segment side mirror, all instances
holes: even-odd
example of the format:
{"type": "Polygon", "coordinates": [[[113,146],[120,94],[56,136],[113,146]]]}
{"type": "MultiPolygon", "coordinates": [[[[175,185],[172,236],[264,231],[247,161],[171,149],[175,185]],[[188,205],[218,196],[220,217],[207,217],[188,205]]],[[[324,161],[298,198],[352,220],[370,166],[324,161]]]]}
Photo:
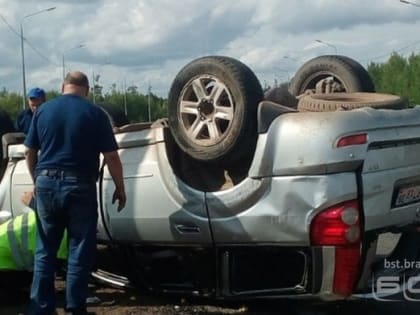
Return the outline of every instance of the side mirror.
{"type": "Polygon", "coordinates": [[[21,144],[23,143],[25,139],[25,135],[23,133],[17,132],[13,132],[15,133],[7,133],[3,135],[2,140],[3,156],[2,158],[7,160],[8,158],[8,146],[10,145],[17,144],[21,144]]]}

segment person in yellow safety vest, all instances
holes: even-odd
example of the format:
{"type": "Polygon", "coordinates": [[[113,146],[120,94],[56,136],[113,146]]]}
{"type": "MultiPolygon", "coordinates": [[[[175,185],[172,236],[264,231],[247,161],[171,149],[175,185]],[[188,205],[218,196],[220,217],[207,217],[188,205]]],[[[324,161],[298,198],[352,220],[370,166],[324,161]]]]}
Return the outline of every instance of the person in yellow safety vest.
{"type": "MultiPolygon", "coordinates": [[[[36,221],[35,212],[28,206],[32,197],[32,193],[24,193],[22,200],[26,206],[23,214],[10,219],[0,225],[0,271],[20,270],[25,271],[33,271],[34,254],[36,246],[36,221]]],[[[66,259],[68,250],[67,245],[67,238],[65,234],[62,241],[58,252],[57,257],[61,259],[66,259]]]]}

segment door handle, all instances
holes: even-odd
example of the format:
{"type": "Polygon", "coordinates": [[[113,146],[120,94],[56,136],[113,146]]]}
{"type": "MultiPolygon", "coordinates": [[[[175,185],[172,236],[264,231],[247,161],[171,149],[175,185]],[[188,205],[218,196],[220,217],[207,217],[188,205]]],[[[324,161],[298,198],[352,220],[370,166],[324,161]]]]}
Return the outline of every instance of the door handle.
{"type": "Polygon", "coordinates": [[[175,225],[175,227],[178,232],[182,234],[200,233],[200,228],[197,226],[191,226],[185,225],[179,224],[181,225],[175,225]]]}

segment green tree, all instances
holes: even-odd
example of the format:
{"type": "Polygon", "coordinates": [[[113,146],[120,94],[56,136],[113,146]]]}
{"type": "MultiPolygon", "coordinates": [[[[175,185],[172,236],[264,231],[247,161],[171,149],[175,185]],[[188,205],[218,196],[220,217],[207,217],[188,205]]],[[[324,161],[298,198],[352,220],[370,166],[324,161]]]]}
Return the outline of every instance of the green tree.
{"type": "Polygon", "coordinates": [[[22,96],[14,92],[9,92],[4,88],[3,88],[0,94],[0,108],[1,108],[6,111],[13,120],[17,117],[18,113],[22,110],[22,96]]]}
{"type": "Polygon", "coordinates": [[[377,92],[396,94],[407,98],[411,104],[420,104],[420,56],[416,54],[412,54],[407,58],[404,57],[394,52],[387,61],[383,63],[370,63],[368,66],[368,71],[373,80],[377,92]]]}

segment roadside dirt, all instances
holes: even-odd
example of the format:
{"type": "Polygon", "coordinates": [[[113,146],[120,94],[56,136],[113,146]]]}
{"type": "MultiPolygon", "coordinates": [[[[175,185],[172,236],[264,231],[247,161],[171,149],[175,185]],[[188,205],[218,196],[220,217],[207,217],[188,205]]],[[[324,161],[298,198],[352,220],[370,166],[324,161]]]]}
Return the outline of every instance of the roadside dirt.
{"type": "MultiPolygon", "coordinates": [[[[186,299],[187,298],[147,295],[132,289],[120,289],[108,286],[92,281],[90,288],[90,299],[95,301],[88,306],[88,311],[98,315],[276,315],[280,314],[295,315],[353,315],[357,313],[366,314],[377,314],[375,308],[362,301],[330,304],[320,303],[313,303],[298,301],[256,301],[249,303],[216,302],[208,300],[186,299]]],[[[7,275],[3,273],[0,278],[0,315],[25,315],[29,298],[29,282],[27,277],[7,275]]],[[[57,315],[64,315],[64,281],[58,277],[56,283],[57,305],[57,315]]],[[[394,315],[397,313],[381,313],[385,315],[390,314],[394,315]]],[[[418,314],[417,313],[404,313],[408,314],[418,314]]]]}
{"type": "MultiPolygon", "coordinates": [[[[131,288],[117,288],[98,282],[92,278],[90,286],[90,300],[94,303],[88,304],[88,311],[100,315],[202,315],[275,315],[279,314],[296,315],[307,315],[312,314],[321,315],[326,314],[330,315],[337,314],[341,315],[354,314],[358,312],[365,313],[377,313],[364,310],[360,311],[356,310],[367,305],[362,302],[338,304],[313,303],[298,301],[256,301],[247,304],[238,302],[232,303],[215,302],[211,300],[200,300],[188,298],[148,295],[131,288]]],[[[25,314],[29,298],[29,289],[32,275],[21,273],[10,273],[0,272],[0,315],[10,315],[25,314]]],[[[56,281],[57,315],[64,315],[64,278],[58,277],[56,281]]],[[[102,262],[98,267],[115,272],[112,268],[112,255],[103,248],[99,248],[97,261],[102,262]]]]}
{"type": "MultiPolygon", "coordinates": [[[[208,301],[188,301],[182,298],[165,297],[152,295],[147,295],[131,288],[122,288],[112,287],[99,282],[92,277],[90,287],[90,295],[89,300],[93,302],[88,305],[88,311],[96,314],[117,315],[135,315],[139,314],[148,315],[156,314],[163,315],[183,315],[192,314],[196,315],[243,314],[248,310],[240,304],[227,306],[223,306],[209,305],[208,301]]],[[[25,314],[29,300],[29,291],[31,279],[31,273],[15,272],[0,272],[0,315],[8,315],[25,314]]],[[[98,251],[98,267],[115,272],[113,264],[112,254],[103,247],[99,246],[98,251]]],[[[57,315],[64,315],[64,293],[65,283],[62,277],[58,276],[56,282],[57,315]]]]}
{"type": "MultiPolygon", "coordinates": [[[[255,302],[247,306],[239,304],[212,305],[209,301],[197,301],[182,299],[144,295],[134,290],[123,290],[91,284],[91,296],[100,299],[97,303],[88,306],[88,311],[98,315],[276,315],[280,314],[295,315],[353,315],[358,313],[363,314],[374,314],[393,315],[398,314],[395,309],[383,308],[379,313],[377,307],[361,301],[351,303],[322,305],[318,303],[313,304],[305,302],[291,301],[265,301],[255,302]]],[[[7,290],[3,285],[0,289],[0,315],[24,315],[29,295],[27,287],[17,290],[7,290]]],[[[63,280],[57,280],[57,315],[64,315],[63,304],[63,280]]],[[[408,311],[406,306],[399,304],[398,308],[405,314],[409,315],[418,313],[418,309],[414,312],[408,311]]]]}
{"type": "MultiPolygon", "coordinates": [[[[93,304],[89,304],[88,311],[99,315],[215,315],[276,315],[280,312],[283,314],[293,315],[310,314],[308,313],[301,313],[301,308],[295,303],[289,302],[267,302],[255,303],[247,306],[240,303],[214,303],[214,301],[201,300],[191,300],[182,298],[148,295],[139,292],[133,289],[119,289],[99,284],[93,282],[90,286],[90,299],[95,300],[93,304]]],[[[29,285],[18,289],[13,285],[8,288],[3,285],[0,289],[0,315],[21,315],[25,314],[29,297],[29,285]]],[[[57,311],[57,315],[64,315],[64,282],[61,278],[56,281],[57,311]]]]}
{"type": "MultiPolygon", "coordinates": [[[[245,314],[247,308],[239,306],[231,307],[226,307],[202,304],[194,304],[184,299],[142,295],[134,289],[118,289],[92,283],[90,286],[91,293],[90,298],[94,303],[88,305],[88,311],[96,314],[117,315],[135,315],[139,314],[148,315],[156,314],[165,315],[180,315],[195,314],[199,315],[238,314],[245,314]]],[[[29,297],[29,286],[17,288],[13,284],[7,285],[3,283],[0,289],[0,315],[7,315],[25,314],[29,297]]],[[[64,314],[64,282],[61,278],[56,281],[57,303],[57,314],[60,315],[64,314]]]]}
{"type": "MultiPolygon", "coordinates": [[[[406,314],[418,314],[418,303],[409,304],[404,302],[394,303],[383,303],[362,300],[333,303],[290,301],[255,301],[251,303],[217,303],[213,301],[151,295],[147,295],[136,290],[130,289],[115,288],[96,281],[92,278],[90,289],[90,299],[93,303],[88,306],[88,311],[100,315],[136,315],[140,314],[147,315],[259,315],[276,315],[280,314],[295,315],[353,315],[358,313],[363,314],[381,314],[385,315],[406,314]]],[[[24,314],[28,303],[31,278],[30,273],[12,273],[0,272],[0,315],[9,315],[24,314]]],[[[98,246],[98,267],[109,271],[118,273],[113,254],[104,247],[98,246]]],[[[57,301],[57,315],[64,315],[64,280],[58,276],[56,283],[57,301]]],[[[385,244],[390,245],[389,237],[385,236],[385,244]]]]}

